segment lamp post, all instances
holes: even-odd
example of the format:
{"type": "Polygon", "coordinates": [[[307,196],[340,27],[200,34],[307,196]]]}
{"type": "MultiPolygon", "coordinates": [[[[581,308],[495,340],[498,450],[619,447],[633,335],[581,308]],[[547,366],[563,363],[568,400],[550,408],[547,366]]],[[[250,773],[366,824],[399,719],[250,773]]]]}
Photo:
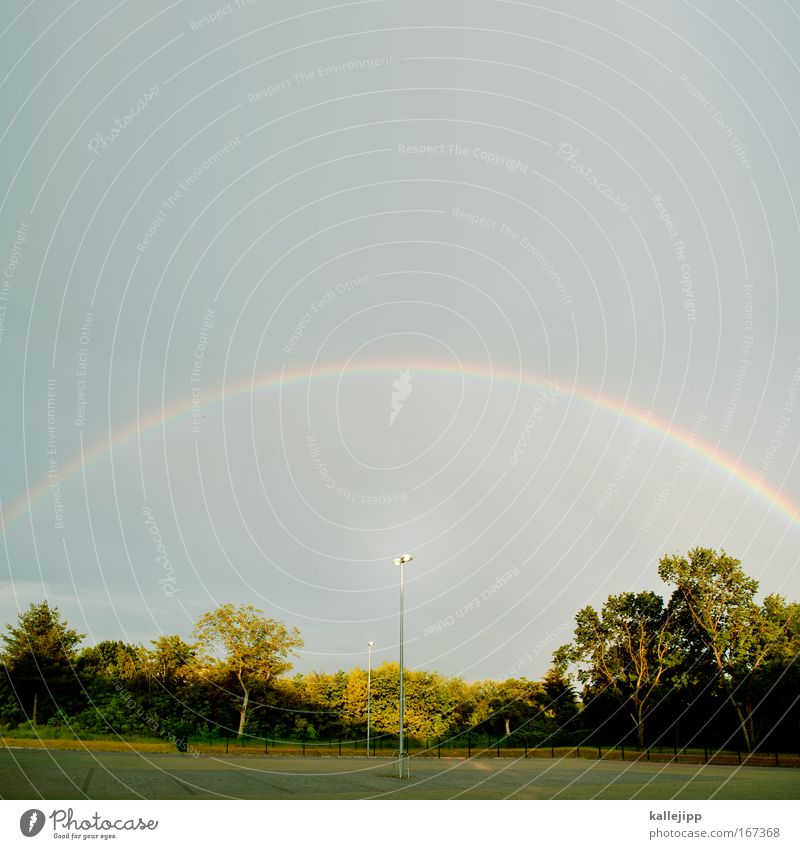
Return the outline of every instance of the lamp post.
{"type": "Polygon", "coordinates": [[[404,745],[404,660],[403,656],[404,650],[404,565],[412,561],[414,556],[405,553],[393,560],[393,565],[400,566],[400,639],[399,662],[399,777],[403,779],[404,745]]]}
{"type": "Polygon", "coordinates": [[[375,641],[368,641],[368,680],[367,703],[367,730],[366,741],[367,757],[370,757],[370,735],[371,713],[371,651],[375,641]]]}

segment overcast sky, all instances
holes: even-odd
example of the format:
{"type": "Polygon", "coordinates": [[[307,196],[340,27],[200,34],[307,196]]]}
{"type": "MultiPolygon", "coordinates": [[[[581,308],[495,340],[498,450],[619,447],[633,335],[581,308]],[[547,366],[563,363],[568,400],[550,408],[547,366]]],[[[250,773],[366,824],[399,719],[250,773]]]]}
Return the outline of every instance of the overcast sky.
{"type": "Polygon", "coordinates": [[[406,659],[409,666],[472,678],[542,675],[580,607],[626,590],[657,589],[658,558],[698,545],[727,549],[769,591],[800,599],[800,339],[798,163],[800,104],[800,4],[788,2],[447,2],[159,2],[152,0],[59,4],[4,0],[0,14],[0,260],[1,502],[0,624],[46,597],[92,642],[111,638],[145,643],[163,633],[190,636],[195,618],[223,603],[250,603],[303,632],[301,671],[365,666],[369,639],[375,663],[398,658],[399,574],[391,559],[406,550],[406,659]]]}

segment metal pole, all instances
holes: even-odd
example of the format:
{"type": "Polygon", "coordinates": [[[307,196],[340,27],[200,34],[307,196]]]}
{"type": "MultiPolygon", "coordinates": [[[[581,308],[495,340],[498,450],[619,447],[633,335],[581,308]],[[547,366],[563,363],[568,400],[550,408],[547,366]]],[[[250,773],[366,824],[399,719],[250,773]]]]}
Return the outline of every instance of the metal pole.
{"type": "Polygon", "coordinates": [[[402,561],[400,564],[400,640],[399,663],[399,778],[403,779],[404,735],[404,625],[404,565],[402,561]]]}
{"type": "MultiPolygon", "coordinates": [[[[404,776],[403,762],[405,757],[404,722],[405,696],[404,691],[404,564],[415,559],[409,553],[405,553],[393,560],[393,565],[400,566],[400,636],[399,667],[399,776],[402,780],[404,776]]],[[[409,775],[408,764],[405,770],[407,778],[409,775]]]]}
{"type": "Polygon", "coordinates": [[[367,757],[370,757],[370,730],[371,708],[371,650],[373,643],[371,640],[368,644],[368,681],[367,704],[367,757]]]}

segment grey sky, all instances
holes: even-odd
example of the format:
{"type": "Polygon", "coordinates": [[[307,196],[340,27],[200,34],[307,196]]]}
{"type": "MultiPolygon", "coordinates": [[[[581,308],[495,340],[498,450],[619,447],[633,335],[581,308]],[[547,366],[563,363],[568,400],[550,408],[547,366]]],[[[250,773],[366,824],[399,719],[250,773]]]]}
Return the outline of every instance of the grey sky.
{"type": "Polygon", "coordinates": [[[409,549],[406,629],[409,665],[466,676],[542,675],[579,607],[619,591],[658,588],[657,558],[698,544],[728,549],[768,590],[799,598],[800,406],[798,149],[800,9],[797,3],[443,2],[266,3],[78,3],[68,6],[7,0],[0,15],[2,138],[0,353],[3,406],[0,493],[5,524],[0,575],[0,623],[46,595],[91,639],[146,641],[162,633],[190,634],[195,617],[223,602],[250,603],[301,629],[307,645],[296,668],[333,670],[365,663],[367,640],[375,640],[375,662],[397,658],[397,572],[389,560],[409,549]]]}

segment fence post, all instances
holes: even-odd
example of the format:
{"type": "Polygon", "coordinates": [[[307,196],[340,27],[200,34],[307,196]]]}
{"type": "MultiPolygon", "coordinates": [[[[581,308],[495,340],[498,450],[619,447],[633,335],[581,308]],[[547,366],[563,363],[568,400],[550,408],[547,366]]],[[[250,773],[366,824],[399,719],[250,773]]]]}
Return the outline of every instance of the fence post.
{"type": "Polygon", "coordinates": [[[579,744],[576,748],[576,752],[577,758],[580,758],[580,748],[579,744]]]}
{"type": "Polygon", "coordinates": [[[598,759],[602,759],[602,754],[601,747],[602,746],[598,745],[598,759]]]}
{"type": "Polygon", "coordinates": [[[265,737],[265,746],[264,750],[265,756],[268,752],[268,738],[265,737]]]}
{"type": "Polygon", "coordinates": [[[621,757],[622,761],[625,761],[625,749],[623,744],[621,747],[621,757]]]}
{"type": "Polygon", "coordinates": [[[646,750],[646,759],[649,763],[650,759],[650,747],[647,747],[646,750]]]}
{"type": "Polygon", "coordinates": [[[225,740],[226,744],[226,754],[228,754],[229,742],[229,738],[226,736],[225,740]]]}
{"type": "Polygon", "coordinates": [[[496,743],[496,748],[497,756],[499,759],[500,755],[500,739],[499,737],[496,743]]]}
{"type": "Polygon", "coordinates": [[[471,737],[469,733],[469,731],[467,736],[468,750],[468,758],[471,757],[471,737]]]}
{"type": "Polygon", "coordinates": [[[341,739],[339,736],[338,741],[338,755],[341,757],[342,748],[341,739]]]}
{"type": "Polygon", "coordinates": [[[526,737],[525,744],[525,757],[527,760],[528,754],[528,744],[527,739],[526,737]]]}
{"type": "Polygon", "coordinates": [[[554,760],[555,755],[554,754],[554,746],[555,745],[551,744],[551,756],[554,760]]]}
{"type": "Polygon", "coordinates": [[[438,745],[438,758],[441,758],[441,741],[439,738],[438,745]]]}

